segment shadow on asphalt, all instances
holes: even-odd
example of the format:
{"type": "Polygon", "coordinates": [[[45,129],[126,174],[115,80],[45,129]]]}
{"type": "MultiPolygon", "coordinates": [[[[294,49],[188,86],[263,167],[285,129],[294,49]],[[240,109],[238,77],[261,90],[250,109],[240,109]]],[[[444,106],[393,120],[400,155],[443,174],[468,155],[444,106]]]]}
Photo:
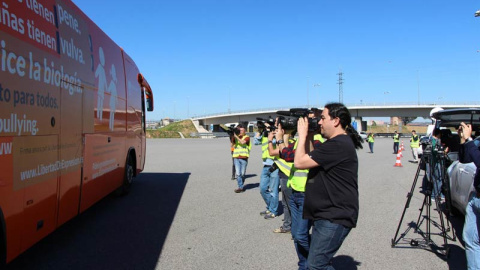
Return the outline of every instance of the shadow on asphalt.
{"type": "MultiPolygon", "coordinates": [[[[447,262],[449,266],[449,269],[467,269],[467,265],[465,251],[464,249],[456,245],[449,244],[450,249],[449,256],[447,262]]],[[[449,219],[453,232],[456,236],[456,240],[464,247],[465,246],[463,241],[462,236],[464,221],[464,216],[460,214],[461,215],[450,216],[449,219]]]]}
{"type": "MultiPolygon", "coordinates": [[[[449,223],[447,224],[445,219],[445,227],[451,229],[447,231],[447,239],[449,251],[448,259],[444,255],[443,241],[440,241],[431,245],[421,244],[417,247],[409,245],[410,240],[414,239],[420,242],[425,242],[426,237],[425,232],[421,230],[426,228],[424,223],[428,223],[425,214],[423,214],[418,225],[413,221],[409,223],[405,231],[397,237],[398,242],[396,248],[417,248],[430,251],[435,254],[441,259],[447,262],[449,269],[466,269],[467,265],[465,251],[463,248],[457,245],[451,244],[453,242],[457,242],[464,247],[464,243],[462,238],[462,234],[464,222],[464,215],[448,216],[449,223]],[[405,238],[409,231],[418,228],[417,232],[412,231],[412,236],[417,238],[405,238]],[[455,235],[455,240],[451,239],[455,235]]],[[[442,237],[441,233],[441,224],[435,221],[431,221],[431,234],[442,237]]],[[[442,203],[442,212],[445,218],[447,215],[445,209],[445,203],[442,203]]],[[[432,206],[432,212],[434,215],[438,215],[438,211],[432,206]]]]}
{"type": "Polygon", "coordinates": [[[108,196],[77,217],[65,224],[10,263],[6,269],[142,269],[155,269],[189,177],[191,173],[141,173],[136,180],[131,191],[127,196],[122,197],[108,196]]]}
{"type": "Polygon", "coordinates": [[[335,268],[336,269],[351,270],[355,270],[362,264],[353,258],[350,256],[342,255],[338,255],[340,256],[336,256],[332,259],[332,263],[335,268]]]}
{"type": "Polygon", "coordinates": [[[257,188],[259,187],[259,183],[249,183],[251,184],[246,184],[244,185],[244,189],[247,190],[257,188]]]}

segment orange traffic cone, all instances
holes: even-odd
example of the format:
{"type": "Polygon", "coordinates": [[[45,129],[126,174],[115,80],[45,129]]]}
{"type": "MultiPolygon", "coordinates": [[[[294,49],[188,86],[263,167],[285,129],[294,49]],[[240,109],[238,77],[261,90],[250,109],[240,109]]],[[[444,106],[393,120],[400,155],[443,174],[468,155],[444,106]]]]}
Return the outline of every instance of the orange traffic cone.
{"type": "Polygon", "coordinates": [[[401,163],[401,152],[397,154],[396,161],[394,167],[403,167],[401,163]]]}
{"type": "Polygon", "coordinates": [[[403,153],[402,152],[403,148],[400,148],[398,152],[400,155],[400,157],[403,157],[403,153]]]}
{"type": "Polygon", "coordinates": [[[400,149],[403,150],[404,150],[404,142],[402,141],[400,149]]]}

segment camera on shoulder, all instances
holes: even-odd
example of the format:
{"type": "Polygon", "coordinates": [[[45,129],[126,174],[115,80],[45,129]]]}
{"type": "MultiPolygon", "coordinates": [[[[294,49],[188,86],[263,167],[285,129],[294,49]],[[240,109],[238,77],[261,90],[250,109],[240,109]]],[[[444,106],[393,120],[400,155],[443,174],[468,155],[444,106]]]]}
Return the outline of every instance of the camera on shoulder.
{"type": "Polygon", "coordinates": [[[232,124],[226,128],[229,128],[226,131],[229,136],[233,136],[234,134],[238,135],[240,134],[240,130],[237,128],[236,128],[234,124],[232,124]]]}
{"type": "Polygon", "coordinates": [[[257,126],[259,133],[264,134],[262,135],[267,136],[269,132],[274,131],[276,128],[275,123],[275,119],[274,119],[271,117],[267,118],[269,119],[257,118],[257,126]]]}
{"type": "Polygon", "coordinates": [[[315,113],[319,109],[315,108],[308,109],[306,108],[293,108],[288,111],[277,111],[277,114],[280,115],[277,122],[281,124],[283,129],[288,130],[295,130],[297,127],[298,118],[303,117],[307,117],[308,121],[308,131],[312,132],[320,130],[318,125],[319,119],[314,116],[308,116],[315,113]]]}

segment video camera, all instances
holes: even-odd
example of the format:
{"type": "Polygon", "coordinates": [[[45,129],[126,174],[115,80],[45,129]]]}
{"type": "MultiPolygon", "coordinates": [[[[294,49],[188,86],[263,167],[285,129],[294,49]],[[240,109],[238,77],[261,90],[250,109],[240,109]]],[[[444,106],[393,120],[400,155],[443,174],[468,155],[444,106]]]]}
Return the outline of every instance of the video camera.
{"type": "Polygon", "coordinates": [[[226,131],[229,136],[233,136],[234,134],[238,135],[240,134],[240,130],[235,127],[235,124],[232,124],[226,128],[229,128],[226,131]]]}
{"type": "Polygon", "coordinates": [[[315,117],[311,118],[307,116],[319,109],[313,108],[309,109],[305,108],[293,108],[288,111],[279,111],[275,112],[279,115],[278,121],[281,125],[283,129],[288,130],[297,130],[297,124],[299,117],[308,117],[308,131],[312,132],[320,130],[318,125],[319,119],[315,117]]]}
{"type": "Polygon", "coordinates": [[[269,132],[274,131],[276,128],[275,123],[275,119],[274,119],[271,117],[268,118],[270,119],[257,118],[257,126],[260,133],[266,133],[263,135],[267,135],[268,133],[269,132]],[[266,124],[267,122],[268,126],[264,124],[266,124]]]}

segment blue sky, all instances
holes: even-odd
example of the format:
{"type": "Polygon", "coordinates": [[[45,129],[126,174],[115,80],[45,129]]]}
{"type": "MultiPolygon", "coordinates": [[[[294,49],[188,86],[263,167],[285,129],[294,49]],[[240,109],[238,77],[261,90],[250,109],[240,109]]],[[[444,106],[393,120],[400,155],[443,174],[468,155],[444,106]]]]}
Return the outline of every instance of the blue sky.
{"type": "Polygon", "coordinates": [[[155,111],[146,115],[151,121],[167,117],[183,118],[220,112],[282,107],[322,106],[328,101],[338,101],[338,72],[343,71],[343,101],[346,105],[397,103],[444,103],[480,101],[480,18],[474,18],[475,11],[480,9],[480,1],[413,0],[333,1],[307,0],[303,1],[271,0],[175,0],[113,1],[73,0],[76,4],[108,35],[132,57],[153,88],[155,100],[155,111]]]}

